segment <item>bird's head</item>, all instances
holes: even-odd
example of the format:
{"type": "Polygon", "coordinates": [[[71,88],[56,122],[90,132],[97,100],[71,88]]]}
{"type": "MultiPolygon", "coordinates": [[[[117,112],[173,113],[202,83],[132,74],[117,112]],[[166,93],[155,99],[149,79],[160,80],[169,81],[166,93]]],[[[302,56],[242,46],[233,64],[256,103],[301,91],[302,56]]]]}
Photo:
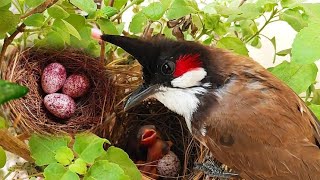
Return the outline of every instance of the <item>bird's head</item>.
{"type": "Polygon", "coordinates": [[[100,39],[109,42],[122,48],[136,58],[143,67],[143,84],[131,94],[126,103],[125,110],[127,110],[138,104],[142,101],[150,97],[156,98],[158,100],[171,110],[183,116],[187,119],[191,120],[193,114],[196,110],[200,102],[198,97],[207,92],[207,90],[211,85],[208,79],[209,75],[207,69],[208,65],[206,60],[209,56],[207,48],[196,43],[192,42],[170,40],[162,37],[157,37],[147,40],[126,37],[113,35],[102,35],[100,39]]]}

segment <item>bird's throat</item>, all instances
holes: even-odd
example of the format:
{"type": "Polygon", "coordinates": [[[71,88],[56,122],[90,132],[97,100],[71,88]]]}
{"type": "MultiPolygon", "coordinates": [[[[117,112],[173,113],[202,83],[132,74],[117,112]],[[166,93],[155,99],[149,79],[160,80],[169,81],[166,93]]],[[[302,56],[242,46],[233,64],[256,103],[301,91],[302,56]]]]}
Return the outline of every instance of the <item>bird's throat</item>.
{"type": "Polygon", "coordinates": [[[199,105],[200,101],[199,100],[198,95],[201,95],[207,92],[207,91],[208,90],[201,86],[197,87],[183,89],[179,88],[175,88],[165,87],[161,86],[163,87],[160,87],[160,91],[153,95],[153,97],[160,101],[163,104],[169,109],[174,112],[184,117],[189,130],[190,130],[191,133],[191,123],[193,114],[197,109],[199,105]]]}

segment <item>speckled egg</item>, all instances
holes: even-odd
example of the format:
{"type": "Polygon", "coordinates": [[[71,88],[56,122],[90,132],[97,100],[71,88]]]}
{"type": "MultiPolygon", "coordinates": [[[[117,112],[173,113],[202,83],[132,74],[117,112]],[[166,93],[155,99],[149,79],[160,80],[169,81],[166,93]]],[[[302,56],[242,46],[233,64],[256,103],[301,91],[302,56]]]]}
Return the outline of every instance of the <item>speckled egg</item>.
{"type": "Polygon", "coordinates": [[[173,177],[178,175],[179,172],[181,167],[180,165],[180,161],[176,155],[171,151],[169,151],[163,158],[158,161],[157,167],[157,171],[159,175],[164,176],[169,176],[173,177]]]}
{"type": "Polygon", "coordinates": [[[41,81],[42,89],[48,94],[57,92],[58,90],[62,88],[62,87],[65,82],[67,76],[65,67],[59,63],[52,63],[45,67],[41,77],[41,81]]]}
{"type": "Polygon", "coordinates": [[[89,90],[90,84],[89,80],[85,75],[81,74],[71,74],[66,80],[63,86],[62,91],[65,94],[73,98],[75,98],[83,96],[89,90]]]}
{"type": "Polygon", "coordinates": [[[67,95],[59,93],[52,93],[54,94],[49,94],[45,96],[44,100],[44,104],[48,111],[49,111],[54,115],[59,118],[60,118],[64,119],[69,118],[74,114],[76,107],[76,105],[73,99],[67,95]]]}

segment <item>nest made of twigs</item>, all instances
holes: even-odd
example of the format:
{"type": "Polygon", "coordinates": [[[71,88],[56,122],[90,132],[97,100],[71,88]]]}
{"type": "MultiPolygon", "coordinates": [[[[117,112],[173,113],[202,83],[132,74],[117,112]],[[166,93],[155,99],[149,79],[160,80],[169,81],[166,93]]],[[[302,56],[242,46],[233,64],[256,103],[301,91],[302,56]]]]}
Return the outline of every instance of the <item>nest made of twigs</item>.
{"type": "MultiPolygon", "coordinates": [[[[123,109],[125,101],[130,93],[142,83],[141,72],[141,66],[135,61],[127,62],[131,58],[124,57],[124,58],[115,60],[108,64],[107,66],[114,76],[116,89],[117,89],[116,96],[115,115],[113,118],[105,128],[95,132],[108,139],[115,145],[125,150],[129,154],[132,159],[135,159],[133,154],[130,153],[129,141],[132,141],[132,134],[135,134],[142,125],[154,125],[161,133],[164,139],[173,142],[173,145],[171,149],[178,157],[181,163],[181,170],[177,177],[161,177],[164,179],[199,179],[203,178],[203,174],[193,169],[195,162],[202,162],[205,156],[208,152],[208,150],[193,138],[186,125],[184,118],[171,111],[158,101],[154,100],[149,100],[133,108],[128,112],[124,112],[123,109]]],[[[143,172],[146,178],[150,176],[147,172],[143,172]]]]}
{"type": "Polygon", "coordinates": [[[31,48],[15,54],[9,61],[5,77],[8,81],[16,82],[29,88],[29,92],[25,97],[9,102],[8,105],[12,113],[13,125],[19,127],[23,133],[35,131],[41,133],[73,133],[86,130],[91,130],[102,124],[104,120],[108,118],[107,116],[113,112],[113,106],[115,95],[115,91],[114,82],[111,75],[98,59],[92,57],[78,50],[72,49],[57,50],[51,49],[35,49],[31,48]],[[73,116],[66,120],[62,120],[52,115],[44,106],[43,99],[46,94],[41,87],[41,75],[45,66],[54,62],[61,63],[66,69],[68,75],[75,73],[81,73],[86,75],[90,81],[90,88],[88,93],[82,97],[75,99],[77,108],[73,116]]]}

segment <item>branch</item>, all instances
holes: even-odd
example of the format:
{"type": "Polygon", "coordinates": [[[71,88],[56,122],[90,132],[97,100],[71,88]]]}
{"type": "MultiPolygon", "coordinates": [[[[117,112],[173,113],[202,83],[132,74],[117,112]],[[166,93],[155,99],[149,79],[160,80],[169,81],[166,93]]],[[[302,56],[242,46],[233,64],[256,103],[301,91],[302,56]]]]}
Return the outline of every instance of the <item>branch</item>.
{"type": "Polygon", "coordinates": [[[240,2],[238,7],[242,6],[246,1],[247,0],[241,0],[241,2],[240,2]]]}
{"type": "Polygon", "coordinates": [[[15,154],[21,157],[30,162],[32,162],[34,161],[31,156],[30,153],[28,146],[22,141],[16,137],[12,135],[6,130],[0,130],[0,144],[4,149],[5,150],[15,154]]]}
{"type": "Polygon", "coordinates": [[[23,19],[36,13],[41,13],[47,9],[48,8],[55,4],[58,0],[46,0],[46,1],[33,9],[21,16],[21,19],[23,19]]]}
{"type": "Polygon", "coordinates": [[[4,40],[3,46],[0,54],[0,67],[2,63],[2,62],[4,59],[5,54],[6,50],[8,47],[19,33],[24,31],[24,29],[26,26],[23,22],[10,37],[6,37],[4,40]]]}
{"type": "Polygon", "coordinates": [[[114,0],[110,0],[109,2],[109,6],[113,7],[114,3],[114,0]]]}
{"type": "MultiPolygon", "coordinates": [[[[24,30],[26,26],[24,23],[22,23],[11,36],[4,39],[3,47],[2,48],[0,55],[0,67],[2,64],[2,62],[4,58],[5,54],[6,51],[8,47],[12,42],[15,38],[20,32],[24,32],[24,30]]],[[[49,7],[56,3],[59,0],[46,0],[46,1],[30,11],[20,17],[22,19],[23,19],[32,15],[33,14],[37,13],[41,13],[47,9],[49,7]]]]}
{"type": "Polygon", "coordinates": [[[255,37],[260,34],[263,29],[267,26],[274,17],[275,15],[278,11],[274,9],[271,14],[269,18],[259,30],[247,40],[246,39],[245,43],[251,42],[249,41],[251,40],[255,37]]]}

